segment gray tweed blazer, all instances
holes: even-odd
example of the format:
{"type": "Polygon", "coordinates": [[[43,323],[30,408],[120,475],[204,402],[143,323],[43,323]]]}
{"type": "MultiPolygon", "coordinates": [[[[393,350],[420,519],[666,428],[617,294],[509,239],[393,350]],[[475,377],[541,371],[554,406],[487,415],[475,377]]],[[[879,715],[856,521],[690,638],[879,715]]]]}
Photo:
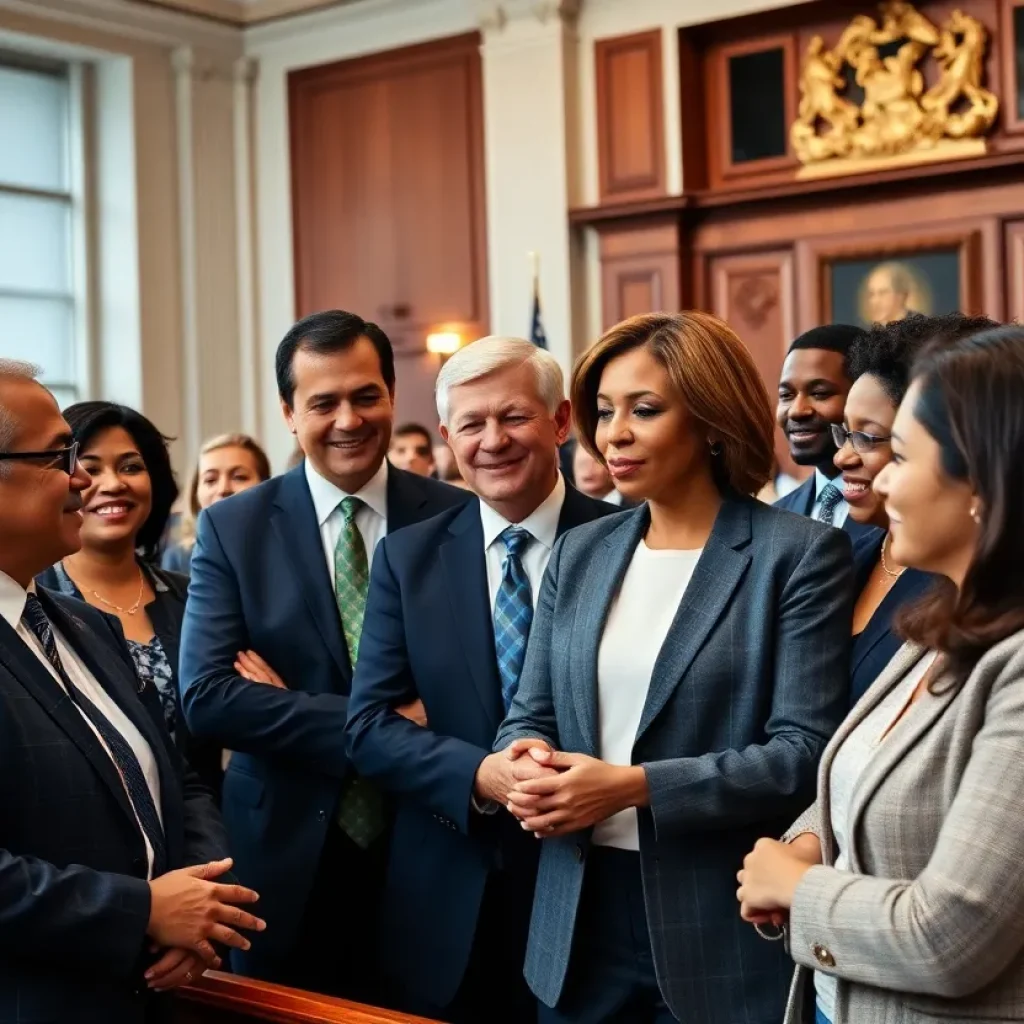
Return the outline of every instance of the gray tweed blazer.
{"type": "Polygon", "coordinates": [[[788,830],[787,837],[811,830],[821,838],[824,864],[808,871],[796,892],[789,927],[790,952],[797,963],[785,1024],[806,1024],[806,987],[814,984],[810,968],[827,971],[839,978],[835,1024],[922,1024],[927,1021],[1024,1021],[1024,634],[1022,630],[991,649],[961,688],[944,690],[940,675],[932,693],[925,693],[881,744],[855,787],[850,817],[850,872],[840,872],[831,867],[836,852],[831,827],[829,774],[837,749],[858,723],[924,655],[922,648],[904,645],[862,699],[827,748],[820,767],[818,801],[788,830]]]}

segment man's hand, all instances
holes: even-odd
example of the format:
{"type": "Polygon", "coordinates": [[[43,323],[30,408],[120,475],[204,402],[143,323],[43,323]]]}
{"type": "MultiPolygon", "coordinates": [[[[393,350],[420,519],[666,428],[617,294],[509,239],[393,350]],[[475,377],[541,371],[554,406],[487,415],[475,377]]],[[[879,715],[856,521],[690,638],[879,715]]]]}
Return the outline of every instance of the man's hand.
{"type": "Polygon", "coordinates": [[[264,921],[242,910],[237,904],[251,904],[258,900],[258,894],[242,886],[221,884],[210,881],[229,871],[233,863],[230,859],[172,871],[150,882],[151,908],[147,934],[160,948],[181,949],[196,953],[209,966],[218,960],[211,942],[246,950],[251,943],[235,929],[262,931],[266,928],[264,921]]]}
{"type": "Polygon", "coordinates": [[[393,709],[400,715],[406,718],[415,724],[421,727],[426,727],[427,723],[427,718],[424,706],[422,700],[417,699],[409,703],[398,706],[393,709]]]}
{"type": "MultiPolygon", "coordinates": [[[[157,992],[169,991],[184,984],[190,984],[201,976],[208,967],[198,954],[185,949],[168,949],[152,967],[147,970],[145,975],[149,988],[157,992]]],[[[209,967],[213,969],[219,969],[221,962],[219,956],[209,967]]]]}
{"type": "Polygon", "coordinates": [[[272,686],[283,689],[287,689],[283,680],[269,665],[262,657],[252,650],[238,652],[234,666],[235,670],[241,677],[250,681],[272,686]]]}
{"type": "Polygon", "coordinates": [[[554,768],[547,767],[530,758],[521,756],[530,748],[524,744],[534,745],[550,753],[550,748],[544,740],[518,740],[504,750],[487,756],[478,767],[474,787],[474,794],[479,802],[492,801],[503,806],[507,805],[509,793],[517,781],[517,772],[525,778],[535,779],[557,774],[554,768]]]}
{"type": "Polygon", "coordinates": [[[646,774],[641,766],[615,766],[586,755],[546,751],[534,748],[529,754],[531,760],[555,771],[545,777],[519,782],[510,790],[507,803],[509,811],[520,820],[524,828],[535,833],[540,838],[562,835],[587,828],[627,808],[647,805],[649,799],[646,774]]]}

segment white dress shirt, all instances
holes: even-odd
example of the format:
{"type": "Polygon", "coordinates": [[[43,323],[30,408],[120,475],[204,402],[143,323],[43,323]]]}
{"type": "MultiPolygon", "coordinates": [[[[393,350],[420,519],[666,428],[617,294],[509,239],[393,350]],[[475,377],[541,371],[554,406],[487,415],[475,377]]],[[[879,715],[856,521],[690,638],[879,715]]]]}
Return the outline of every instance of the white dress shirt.
{"type": "MultiPolygon", "coordinates": [[[[162,813],[159,771],[150,746],[136,727],[78,657],[53,624],[51,624],[57,650],[66,673],[76,687],[105,717],[129,745],[139,763],[162,825],[162,813]]],[[[34,583],[26,590],[4,573],[0,571],[0,616],[10,624],[61,688],[66,691],[63,681],[50,662],[35,635],[21,620],[29,591],[35,593],[34,583]]],[[[136,812],[139,830],[144,840],[148,859],[147,878],[152,878],[154,852],[136,812]]],[[[105,741],[87,716],[78,708],[83,719],[113,762],[113,757],[105,741]]]]}
{"type": "MultiPolygon", "coordinates": [[[[598,652],[599,758],[609,764],[627,766],[632,764],[633,748],[646,701],[655,664],[702,551],[651,549],[641,540],[626,571],[621,587],[610,609],[598,652]]],[[[593,833],[592,843],[633,851],[640,850],[636,808],[628,808],[597,824],[593,833]]]]}
{"type": "Polygon", "coordinates": [[[616,489],[614,487],[602,500],[612,505],[622,507],[624,503],[624,495],[616,489]]]}
{"type": "Polygon", "coordinates": [[[306,478],[313,502],[332,585],[335,580],[335,549],[345,520],[339,505],[343,499],[351,496],[359,499],[361,503],[355,515],[355,523],[364,543],[369,567],[372,563],[376,546],[387,533],[387,497],[388,463],[385,459],[378,471],[355,495],[350,495],[317,473],[308,458],[305,463],[306,478]]]}
{"type": "MultiPolygon", "coordinates": [[[[821,495],[826,486],[833,485],[842,493],[842,481],[838,476],[835,480],[831,480],[819,469],[815,469],[815,500],[811,510],[811,519],[820,520],[820,513],[822,504],[821,495]]],[[[834,509],[832,525],[837,528],[842,528],[847,518],[849,511],[849,507],[845,499],[841,499],[834,509]]]]}
{"type": "Polygon", "coordinates": [[[492,614],[502,577],[502,567],[507,551],[500,535],[508,526],[516,525],[528,532],[533,538],[521,556],[523,567],[530,581],[534,608],[536,610],[542,580],[557,536],[558,524],[566,492],[565,482],[559,473],[554,489],[535,511],[520,523],[512,524],[482,500],[479,507],[484,538],[486,569],[490,603],[492,614]]]}

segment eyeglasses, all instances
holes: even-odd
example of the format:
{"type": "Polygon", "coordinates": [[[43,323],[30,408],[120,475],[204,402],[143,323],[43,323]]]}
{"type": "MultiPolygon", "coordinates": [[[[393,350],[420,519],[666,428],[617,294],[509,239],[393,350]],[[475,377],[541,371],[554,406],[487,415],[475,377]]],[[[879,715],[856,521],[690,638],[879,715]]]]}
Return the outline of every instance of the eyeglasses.
{"type": "Polygon", "coordinates": [[[78,460],[79,442],[75,441],[68,447],[46,451],[24,452],[8,452],[0,453],[0,461],[17,461],[36,462],[46,469],[57,468],[69,476],[73,475],[78,460]]]}
{"type": "Polygon", "coordinates": [[[858,454],[865,454],[874,450],[878,445],[887,443],[891,441],[891,436],[877,436],[859,431],[848,431],[840,424],[831,424],[832,437],[835,445],[838,449],[842,449],[848,441],[858,454]]]}

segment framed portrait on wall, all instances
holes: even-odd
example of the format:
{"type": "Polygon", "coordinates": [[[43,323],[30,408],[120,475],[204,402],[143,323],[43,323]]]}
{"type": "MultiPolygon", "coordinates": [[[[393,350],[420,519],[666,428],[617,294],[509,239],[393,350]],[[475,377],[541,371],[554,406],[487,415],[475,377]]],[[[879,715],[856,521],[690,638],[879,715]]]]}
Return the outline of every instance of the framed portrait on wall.
{"type": "Polygon", "coordinates": [[[877,240],[874,244],[818,251],[821,288],[821,323],[847,323],[866,327],[875,322],[888,323],[912,314],[939,315],[955,311],[976,312],[979,298],[975,274],[977,263],[974,257],[976,235],[971,231],[963,236],[929,239],[893,238],[877,240]]]}

